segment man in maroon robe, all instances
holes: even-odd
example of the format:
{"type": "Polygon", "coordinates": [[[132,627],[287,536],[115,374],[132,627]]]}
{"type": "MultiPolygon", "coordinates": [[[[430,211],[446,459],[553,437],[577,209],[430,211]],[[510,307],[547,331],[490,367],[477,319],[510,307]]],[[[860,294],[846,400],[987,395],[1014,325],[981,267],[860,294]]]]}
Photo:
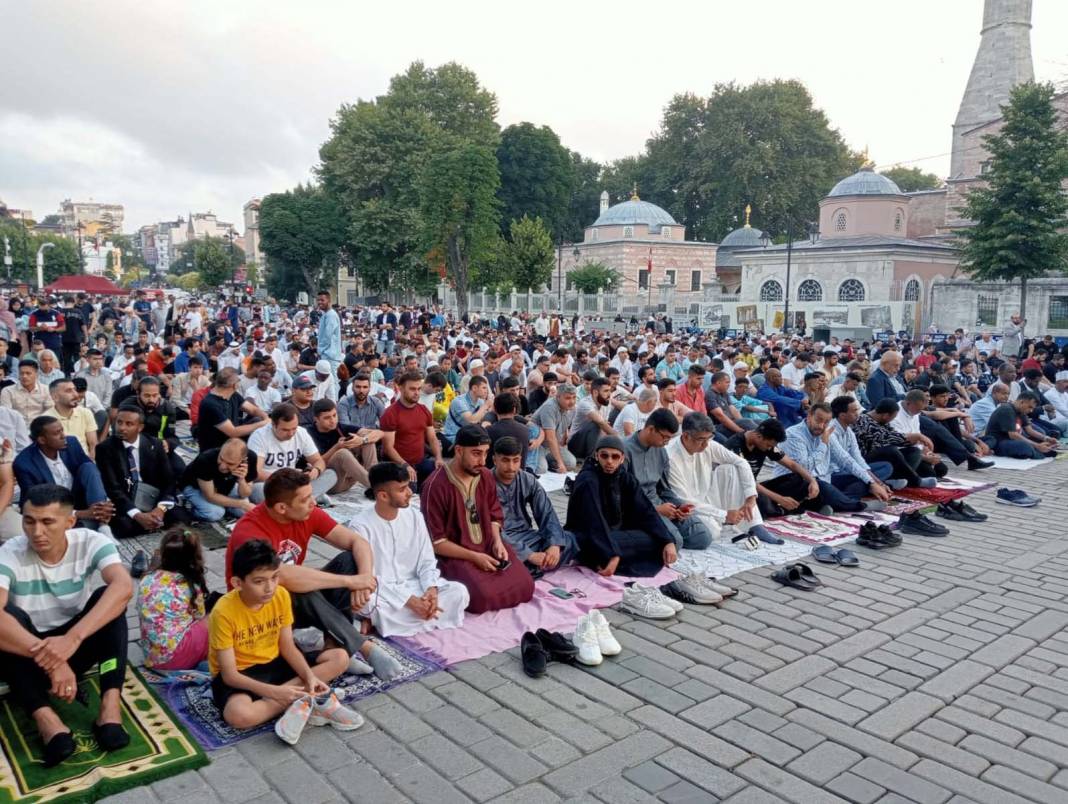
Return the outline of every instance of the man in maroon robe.
{"type": "Polygon", "coordinates": [[[459,430],[456,437],[454,458],[434,471],[424,483],[420,494],[420,504],[443,577],[465,584],[471,596],[467,611],[474,614],[513,607],[532,598],[534,589],[533,579],[514,551],[501,537],[504,515],[497,496],[494,475],[484,466],[491,441],[484,428],[468,424],[459,430]]]}

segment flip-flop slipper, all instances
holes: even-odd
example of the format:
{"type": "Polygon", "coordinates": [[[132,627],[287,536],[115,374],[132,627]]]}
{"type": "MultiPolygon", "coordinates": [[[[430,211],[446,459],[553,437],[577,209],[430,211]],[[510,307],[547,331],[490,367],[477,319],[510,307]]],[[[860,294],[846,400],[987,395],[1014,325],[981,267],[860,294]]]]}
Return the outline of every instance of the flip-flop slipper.
{"type": "Polygon", "coordinates": [[[815,586],[807,582],[796,565],[790,565],[779,570],[772,574],[771,578],[780,584],[804,591],[813,591],[815,586]]]}
{"type": "Polygon", "coordinates": [[[734,537],[732,543],[746,550],[751,551],[758,549],[760,545],[760,541],[755,535],[749,534],[745,534],[734,537]]]}
{"type": "Polygon", "coordinates": [[[792,566],[797,568],[800,571],[802,578],[814,586],[822,586],[823,582],[817,578],[809,566],[802,562],[797,562],[792,566]]]}
{"type": "Polygon", "coordinates": [[[834,558],[838,564],[844,567],[854,567],[859,566],[860,562],[856,555],[848,549],[842,548],[834,552],[834,558]]]}
{"type": "Polygon", "coordinates": [[[833,564],[837,563],[834,549],[827,545],[817,545],[811,552],[812,557],[817,561],[822,563],[833,564]]]}

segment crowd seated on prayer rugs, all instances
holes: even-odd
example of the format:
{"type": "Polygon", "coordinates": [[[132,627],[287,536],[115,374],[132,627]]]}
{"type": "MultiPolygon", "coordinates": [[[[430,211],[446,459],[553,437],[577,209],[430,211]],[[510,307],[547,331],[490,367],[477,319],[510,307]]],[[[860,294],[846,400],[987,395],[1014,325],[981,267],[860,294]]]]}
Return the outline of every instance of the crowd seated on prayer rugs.
{"type": "Polygon", "coordinates": [[[14,376],[0,381],[0,587],[7,603],[0,639],[11,695],[33,715],[50,762],[69,756],[70,738],[48,698],[68,699],[77,676],[98,665],[104,694],[95,732],[101,747],[119,747],[124,737],[114,715],[126,661],[125,603],[136,593],[144,664],[161,672],[209,666],[214,698],[226,722],[242,729],[278,718],[278,736],[292,743],[307,722],[357,729],[362,718],[328,693],[331,680],[347,672],[393,681],[401,670],[382,640],[463,629],[466,617],[504,610],[534,612],[535,579],[570,566],[603,576],[650,578],[679,563],[680,553],[736,544],[755,551],[783,545],[766,521],[805,511],[827,515],[879,511],[897,490],[931,488],[955,466],[981,472],[994,456],[1034,460],[1059,452],[1068,420],[1066,350],[1045,339],[1002,340],[989,334],[865,343],[780,335],[674,332],[665,318],[613,323],[545,315],[457,319],[445,311],[413,307],[341,307],[321,293],[312,307],[246,300],[156,300],[143,316],[114,298],[81,301],[83,355],[45,349],[28,327],[0,349],[14,376]],[[202,532],[213,523],[233,523],[225,554],[225,588],[208,588],[202,532]],[[131,562],[136,591],[115,543],[163,532],[154,556],[140,551],[131,562]],[[565,477],[569,496],[563,524],[546,489],[565,477]],[[337,553],[320,569],[308,562],[313,537],[337,553]],[[47,592],[57,580],[78,591],[56,597],[47,592]]]}

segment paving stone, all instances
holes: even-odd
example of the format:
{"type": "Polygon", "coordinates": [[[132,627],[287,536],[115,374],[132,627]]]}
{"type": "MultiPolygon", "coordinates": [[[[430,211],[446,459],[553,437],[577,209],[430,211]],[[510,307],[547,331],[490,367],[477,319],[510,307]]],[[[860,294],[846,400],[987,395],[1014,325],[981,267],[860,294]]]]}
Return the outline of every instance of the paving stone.
{"type": "Polygon", "coordinates": [[[671,787],[663,791],[658,798],[667,804],[701,804],[717,800],[701,788],[686,781],[680,781],[671,787]]]}
{"type": "Polygon", "coordinates": [[[1018,746],[1019,750],[1044,758],[1061,767],[1068,767],[1068,747],[1062,746],[1040,737],[1028,737],[1018,746]]]}
{"type": "Polygon", "coordinates": [[[910,731],[897,739],[897,744],[921,755],[941,762],[964,772],[977,776],[989,767],[991,761],[966,750],[963,743],[960,747],[948,744],[919,731],[910,731]]]}
{"type": "MultiPolygon", "coordinates": [[[[479,723],[484,724],[497,733],[506,736],[514,744],[521,747],[529,747],[537,744],[549,738],[551,733],[510,711],[502,708],[487,713],[481,717],[479,723]]],[[[486,733],[475,742],[488,738],[490,734],[486,733]]],[[[429,714],[426,719],[431,722],[429,714]]],[[[474,743],[464,742],[465,745],[474,743]]]]}
{"type": "Polygon", "coordinates": [[[680,777],[655,761],[647,761],[624,771],[622,776],[650,793],[656,793],[678,782],[680,777]]]}
{"type": "Polygon", "coordinates": [[[687,676],[673,669],[653,661],[643,656],[634,656],[622,661],[623,666],[639,675],[669,687],[680,685],[687,680],[687,676]]]}
{"type": "Polygon", "coordinates": [[[543,781],[552,788],[562,793],[570,794],[579,791],[584,791],[604,780],[620,774],[627,768],[635,766],[671,748],[671,743],[655,733],[642,731],[635,734],[545,775],[543,781]]]}
{"type": "Polygon", "coordinates": [[[651,800],[649,793],[621,777],[606,781],[595,790],[598,799],[606,804],[645,804],[651,800]]]}
{"type": "Polygon", "coordinates": [[[393,782],[405,795],[418,804],[450,804],[454,802],[470,802],[471,799],[457,789],[442,776],[426,765],[416,764],[410,766],[394,778],[393,782]]]}
{"type": "Polygon", "coordinates": [[[717,727],[712,731],[718,736],[778,765],[784,765],[796,757],[800,752],[792,746],[772,736],[752,728],[736,720],[732,720],[717,727]]]}
{"type": "Polygon", "coordinates": [[[992,763],[1008,764],[1013,768],[1037,779],[1048,780],[1055,774],[1058,769],[1057,765],[1028,753],[1024,750],[1014,749],[980,735],[969,735],[961,741],[960,747],[987,759],[992,763]]]}
{"type": "Polygon", "coordinates": [[[803,751],[808,751],[823,742],[826,738],[814,731],[795,723],[788,723],[773,733],[775,737],[803,751]]]}
{"type": "Polygon", "coordinates": [[[629,681],[622,686],[624,690],[649,703],[671,712],[678,713],[694,705],[694,700],[662,684],[642,676],[629,681]]]}
{"type": "Polygon", "coordinates": [[[372,732],[365,734],[357,734],[345,742],[362,758],[389,780],[409,766],[418,762],[417,758],[402,745],[384,732],[372,732]]]}
{"type": "Polygon", "coordinates": [[[451,740],[441,734],[431,734],[408,743],[408,748],[448,779],[453,780],[466,776],[482,768],[482,763],[451,740]]]}
{"type": "MultiPolygon", "coordinates": [[[[442,685],[435,690],[436,694],[442,697],[468,714],[476,718],[499,706],[498,702],[478,690],[463,682],[458,681],[451,684],[442,685]]],[[[502,688],[507,685],[502,685],[494,688],[494,691],[502,688]]]]}
{"type": "Polygon", "coordinates": [[[856,658],[860,658],[889,641],[891,637],[886,634],[870,630],[862,631],[829,646],[820,651],[820,655],[830,659],[839,664],[843,664],[856,658]]]}
{"type": "Polygon", "coordinates": [[[367,802],[372,801],[376,804],[390,804],[406,802],[407,798],[369,764],[362,762],[353,762],[330,772],[327,777],[330,782],[348,801],[359,802],[367,802]]]}
{"type": "Polygon", "coordinates": [[[930,716],[944,706],[941,700],[919,692],[911,692],[858,724],[858,728],[888,740],[893,740],[930,716]]]}
{"type": "Polygon", "coordinates": [[[341,795],[305,762],[294,754],[290,760],[263,770],[264,778],[274,791],[293,804],[324,804],[340,800],[341,795]]]}
{"type": "Polygon", "coordinates": [[[433,730],[421,719],[397,703],[388,700],[386,704],[365,711],[366,717],[403,744],[419,738],[432,734],[433,730]]]}
{"type": "Polygon", "coordinates": [[[984,735],[1010,746],[1017,746],[1026,736],[1019,730],[977,715],[955,706],[948,706],[937,713],[938,718],[945,720],[970,732],[984,735]]]}
{"type": "Polygon", "coordinates": [[[458,788],[473,799],[480,802],[499,796],[513,789],[513,785],[505,778],[491,769],[484,767],[474,773],[457,780],[455,783],[458,788]]]}
{"type": "Polygon", "coordinates": [[[851,770],[858,775],[883,787],[890,791],[898,793],[911,799],[926,804],[939,804],[951,798],[951,792],[921,777],[901,770],[873,757],[866,757],[851,770]]]}
{"type": "Polygon", "coordinates": [[[194,796],[209,796],[214,795],[204,778],[200,774],[187,772],[151,784],[152,793],[160,799],[165,801],[194,796]]]}
{"type": "Polygon", "coordinates": [[[1035,642],[1024,637],[1011,634],[1007,634],[999,638],[972,654],[971,658],[974,662],[978,662],[999,669],[1009,664],[1035,646],[1035,642]]]}
{"type": "Polygon", "coordinates": [[[948,702],[966,692],[989,676],[994,672],[993,668],[975,661],[965,659],[955,663],[949,668],[920,686],[918,691],[938,697],[948,702]]]}
{"type": "Polygon", "coordinates": [[[340,733],[330,728],[311,728],[305,730],[294,749],[313,767],[318,771],[327,772],[348,763],[354,759],[351,747],[338,737],[340,733]]]}
{"type": "Polygon", "coordinates": [[[1064,790],[1053,786],[1025,774],[1016,769],[998,764],[988,769],[980,778],[984,781],[990,782],[1022,795],[1035,801],[1048,802],[1058,802],[1063,801],[1065,797],[1064,790]]]}
{"type": "Polygon", "coordinates": [[[821,787],[850,768],[862,758],[860,754],[845,747],[831,742],[824,742],[787,765],[786,769],[821,787]]]}
{"type": "Polygon", "coordinates": [[[867,756],[877,756],[889,763],[901,768],[908,768],[918,760],[917,755],[886,741],[845,725],[816,712],[806,709],[801,709],[787,715],[788,719],[810,728],[831,740],[847,745],[867,756]]]}
{"type": "Polygon", "coordinates": [[[870,804],[876,801],[885,793],[885,789],[866,779],[860,777],[852,773],[848,772],[826,783],[826,788],[831,791],[840,795],[847,800],[859,804],[870,804]]]}
{"type": "Polygon", "coordinates": [[[1040,736],[1062,745],[1068,746],[1068,728],[1044,721],[1010,709],[1002,709],[995,717],[996,721],[1006,724],[1034,736],[1040,736]]]}
{"type": "Polygon", "coordinates": [[[556,711],[538,718],[536,722],[564,740],[575,746],[584,753],[588,753],[612,743],[611,738],[590,724],[573,716],[565,711],[556,711]]]}
{"type": "Polygon", "coordinates": [[[777,694],[782,694],[804,684],[808,681],[823,675],[836,667],[835,662],[828,658],[819,656],[808,656],[793,663],[784,666],[759,678],[755,683],[759,686],[777,694]]]}
{"type": "Polygon", "coordinates": [[[780,798],[760,788],[750,785],[738,793],[728,799],[724,800],[725,804],[780,804],[781,800],[780,798]]]}
{"type": "Polygon", "coordinates": [[[704,789],[719,798],[724,798],[737,792],[746,786],[744,780],[683,748],[674,748],[656,757],[655,762],[671,770],[687,781],[704,789]]]}
{"type": "Polygon", "coordinates": [[[734,772],[751,782],[778,796],[783,800],[800,804],[821,804],[825,802],[838,804],[842,799],[808,783],[802,779],[779,768],[758,757],[754,757],[736,768],[734,772]]]}
{"type": "Polygon", "coordinates": [[[556,737],[550,738],[532,747],[529,752],[544,764],[550,768],[560,767],[577,759],[582,755],[580,751],[570,744],[556,737]]]}
{"type": "Polygon", "coordinates": [[[677,713],[681,717],[705,729],[711,729],[745,712],[749,711],[751,706],[728,695],[719,695],[704,702],[677,713]]]}
{"type": "Polygon", "coordinates": [[[517,748],[501,737],[492,737],[471,747],[471,752],[480,758],[488,765],[517,785],[523,785],[536,779],[546,772],[546,766],[531,756],[527,752],[517,748]]]}
{"type": "Polygon", "coordinates": [[[631,716],[645,727],[685,746],[690,750],[724,767],[731,768],[747,759],[750,755],[745,751],[722,739],[675,716],[651,706],[646,706],[632,712],[631,716]]]}
{"type": "MultiPolygon", "coordinates": [[[[260,772],[239,753],[234,751],[220,756],[212,755],[212,763],[200,769],[200,774],[216,792],[226,794],[228,800],[236,803],[245,801],[271,792],[260,772]]],[[[349,754],[350,762],[352,758],[350,750],[349,754]]]]}
{"type": "Polygon", "coordinates": [[[560,797],[545,786],[539,783],[533,783],[516,789],[492,800],[494,804],[551,804],[560,800],[560,797]]]}

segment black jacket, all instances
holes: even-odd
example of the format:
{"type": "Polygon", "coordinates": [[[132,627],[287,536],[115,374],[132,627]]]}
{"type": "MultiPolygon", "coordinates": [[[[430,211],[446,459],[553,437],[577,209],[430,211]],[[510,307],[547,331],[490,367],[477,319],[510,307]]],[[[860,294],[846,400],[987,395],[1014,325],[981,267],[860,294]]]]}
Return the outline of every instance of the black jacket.
{"type": "MultiPolygon", "coordinates": [[[[124,514],[135,507],[134,503],[136,491],[130,475],[130,466],[125,442],[117,436],[110,436],[98,445],[96,455],[97,463],[107,496],[114,504],[118,513],[124,514]]],[[[160,500],[175,501],[175,482],[167,455],[160,440],[142,432],[138,444],[141,481],[160,489],[160,500]]]]}

